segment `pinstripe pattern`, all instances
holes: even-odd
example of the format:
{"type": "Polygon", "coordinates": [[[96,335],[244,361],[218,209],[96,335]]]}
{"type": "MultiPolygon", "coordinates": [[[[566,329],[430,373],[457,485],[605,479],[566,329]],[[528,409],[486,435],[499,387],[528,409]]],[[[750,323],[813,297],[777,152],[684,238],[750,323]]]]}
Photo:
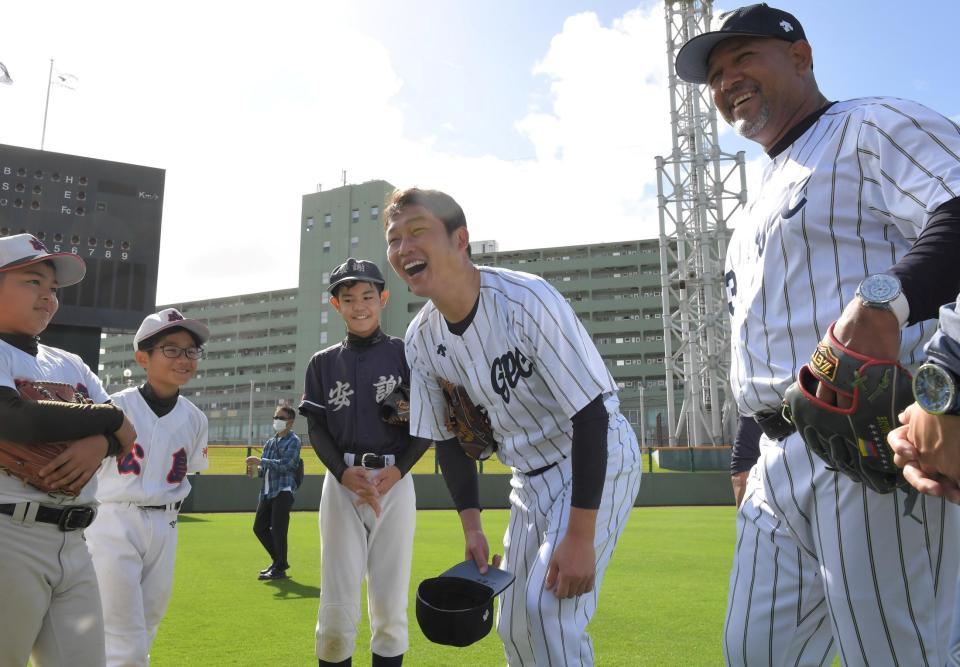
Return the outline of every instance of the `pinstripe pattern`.
{"type": "Polygon", "coordinates": [[[761,440],[761,464],[754,467],[737,521],[738,538],[730,584],[724,643],[728,665],[822,664],[832,658],[834,648],[826,651],[831,632],[838,638],[843,664],[943,665],[960,561],[956,545],[960,539],[960,508],[939,499],[923,497],[912,515],[904,518],[901,494],[879,495],[825,467],[794,434],[782,443],[761,440]],[[796,483],[803,478],[788,502],[777,502],[774,491],[789,486],[788,469],[796,483]]]}
{"type": "Polygon", "coordinates": [[[552,550],[565,533],[570,509],[571,472],[569,459],[540,476],[530,478],[517,471],[511,480],[511,518],[504,540],[504,567],[515,573],[517,580],[500,598],[497,629],[505,648],[508,664],[512,666],[594,665],[593,647],[586,629],[595,612],[602,580],[614,548],[624,528],[640,484],[641,464],[635,436],[624,418],[618,415],[611,418],[608,434],[609,459],[603,497],[598,515],[595,543],[597,576],[593,592],[573,599],[559,600],[543,587],[552,550]]]}
{"type": "Polygon", "coordinates": [[[409,325],[406,337],[406,353],[411,372],[411,434],[437,441],[453,437],[443,423],[444,402],[436,377],[463,385],[473,401],[487,409],[500,448],[497,456],[508,466],[526,471],[556,463],[569,454],[572,432],[570,418],[598,395],[606,396],[608,410],[617,411],[615,383],[582,325],[564,299],[549,284],[536,276],[502,269],[482,267],[480,299],[475,318],[462,337],[451,333],[439,312],[428,302],[409,325]],[[503,390],[505,379],[496,377],[494,369],[503,355],[518,352],[532,364],[532,374],[503,390]]]}
{"type": "Polygon", "coordinates": [[[499,446],[498,459],[513,468],[510,522],[504,538],[505,559],[502,566],[514,572],[516,580],[500,599],[497,624],[509,665],[592,665],[595,657],[586,629],[596,609],[602,578],[638,492],[641,474],[640,457],[635,434],[620,412],[613,380],[584,328],[563,298],[547,283],[536,276],[500,269],[482,268],[479,301],[474,318],[462,335],[452,334],[439,312],[429,302],[412,321],[406,334],[406,353],[411,372],[411,434],[435,440],[452,438],[443,423],[444,405],[437,377],[463,385],[474,402],[486,408],[499,446]],[[601,394],[609,416],[607,473],[596,521],[596,580],[592,593],[561,601],[543,588],[552,550],[565,535],[569,519],[572,485],[571,458],[572,416],[601,394]],[[552,464],[558,465],[532,478],[523,473],[552,464]]]}
{"type": "MultiPolygon", "coordinates": [[[[736,227],[728,252],[727,267],[736,277],[736,294],[730,294],[734,335],[731,379],[741,412],[749,415],[777,405],[796,372],[795,353],[802,364],[830,324],[853,297],[858,283],[867,275],[885,270],[907,251],[925,224],[931,211],[960,192],[960,132],[955,124],[916,103],[888,98],[866,98],[834,104],[803,136],[766,166],[759,194],[750,205],[748,218],[736,227]],[[805,197],[807,202],[796,214],[784,220],[780,213],[805,197]]],[[[908,365],[922,359],[922,347],[933,327],[917,325],[904,330],[900,359],[908,365]]]]}
{"type": "MultiPolygon", "coordinates": [[[[748,218],[735,229],[727,259],[733,334],[731,382],[741,413],[750,414],[773,408],[831,322],[837,318],[864,276],[884,271],[911,247],[934,209],[960,192],[960,131],[954,123],[915,103],[888,98],[867,98],[834,104],[800,137],[766,166],[759,195],[751,204],[748,218]]],[[[795,435],[778,444],[762,440],[760,463],[752,471],[746,498],[738,514],[738,536],[723,640],[728,664],[816,665],[828,663],[836,650],[844,664],[943,665],[948,657],[946,644],[956,591],[960,508],[924,497],[912,516],[904,517],[900,494],[878,495],[826,468],[795,435]]],[[[922,346],[934,328],[920,323],[903,331],[900,360],[909,366],[923,359],[922,346]]]]}

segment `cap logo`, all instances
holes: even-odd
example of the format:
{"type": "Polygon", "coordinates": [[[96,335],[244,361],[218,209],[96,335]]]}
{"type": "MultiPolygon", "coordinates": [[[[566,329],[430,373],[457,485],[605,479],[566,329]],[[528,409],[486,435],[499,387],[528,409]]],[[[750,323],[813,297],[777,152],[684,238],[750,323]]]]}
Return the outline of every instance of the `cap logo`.
{"type": "Polygon", "coordinates": [[[779,24],[782,29],[786,33],[790,32],[794,30],[792,24],[785,20],[782,20],[779,24]]]}
{"type": "Polygon", "coordinates": [[[39,251],[48,252],[44,244],[34,237],[31,236],[29,241],[31,245],[35,250],[39,251]]]}
{"type": "Polygon", "coordinates": [[[184,320],[183,316],[175,311],[168,313],[168,321],[171,322],[184,320]]]}

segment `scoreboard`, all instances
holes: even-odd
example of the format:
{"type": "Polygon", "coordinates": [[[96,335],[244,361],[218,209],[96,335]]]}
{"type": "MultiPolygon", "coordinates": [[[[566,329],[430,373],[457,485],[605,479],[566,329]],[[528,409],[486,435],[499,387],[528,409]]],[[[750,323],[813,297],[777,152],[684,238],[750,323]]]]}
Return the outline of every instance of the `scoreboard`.
{"type": "Polygon", "coordinates": [[[68,326],[136,330],[146,315],[155,311],[156,292],[165,172],[161,169],[30,149],[0,144],[0,237],[28,232],[42,241],[50,252],[68,252],[81,256],[87,264],[86,278],[78,284],[60,290],[60,308],[54,320],[55,324],[68,326]]]}

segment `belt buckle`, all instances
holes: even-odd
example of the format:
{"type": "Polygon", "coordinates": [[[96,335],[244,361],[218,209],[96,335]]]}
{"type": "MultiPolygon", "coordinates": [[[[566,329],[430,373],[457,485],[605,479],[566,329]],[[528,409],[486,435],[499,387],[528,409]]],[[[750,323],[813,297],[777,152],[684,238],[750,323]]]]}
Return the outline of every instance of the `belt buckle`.
{"type": "Polygon", "coordinates": [[[384,466],[383,456],[369,452],[363,454],[361,458],[361,466],[366,469],[382,469],[384,466]],[[372,461],[369,464],[368,461],[372,461]]]}
{"type": "Polygon", "coordinates": [[[92,522],[95,516],[95,511],[92,507],[83,506],[79,507],[68,507],[63,510],[58,521],[58,529],[64,532],[67,532],[88,527],[92,522]]]}

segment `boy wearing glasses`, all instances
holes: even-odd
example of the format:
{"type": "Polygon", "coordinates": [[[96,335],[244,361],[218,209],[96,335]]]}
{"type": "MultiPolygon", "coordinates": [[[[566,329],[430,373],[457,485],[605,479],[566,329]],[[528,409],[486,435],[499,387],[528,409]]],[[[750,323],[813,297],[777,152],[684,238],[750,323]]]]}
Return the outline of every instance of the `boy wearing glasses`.
{"type": "Polygon", "coordinates": [[[167,606],[171,592],[177,539],[177,512],[191,488],[186,474],[207,469],[207,416],[178,392],[194,375],[210,330],[201,322],[184,318],[178,310],[170,307],[145,318],[134,338],[135,360],[146,372],[146,383],[112,394],[111,399],[131,420],[138,435],[132,451],[120,459],[107,460],[98,473],[97,500],[101,503],[97,521],[86,533],[97,574],[103,607],[106,645],[106,665],[147,665],[149,650],[167,606]]]}

